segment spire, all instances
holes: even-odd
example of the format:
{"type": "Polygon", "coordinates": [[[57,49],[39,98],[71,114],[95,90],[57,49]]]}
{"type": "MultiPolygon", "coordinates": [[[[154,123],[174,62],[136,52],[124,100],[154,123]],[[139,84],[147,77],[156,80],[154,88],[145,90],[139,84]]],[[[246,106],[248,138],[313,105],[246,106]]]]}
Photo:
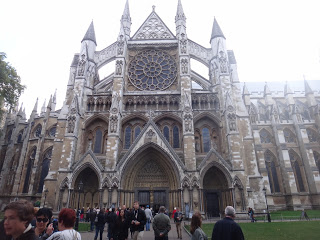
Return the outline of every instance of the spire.
{"type": "Polygon", "coordinates": [[[97,46],[95,34],[94,28],[93,21],[92,21],[84,37],[81,42],[86,41],[84,40],[89,40],[94,42],[96,46],[97,46]]]}
{"type": "Polygon", "coordinates": [[[57,89],[55,89],[55,91],[52,101],[55,105],[56,103],[56,97],[57,89]]]}
{"type": "Polygon", "coordinates": [[[217,37],[221,37],[225,39],[226,39],[215,17],[214,20],[213,26],[212,30],[212,33],[210,41],[211,43],[211,40],[217,37]]]}
{"type": "Polygon", "coordinates": [[[305,79],[304,81],[305,89],[305,93],[306,95],[312,93],[313,93],[313,92],[308,83],[305,79]]]}
{"type": "Polygon", "coordinates": [[[264,96],[269,95],[271,95],[271,92],[267,84],[267,82],[265,82],[264,91],[264,96]]]}
{"type": "Polygon", "coordinates": [[[23,108],[22,110],[23,104],[23,102],[20,107],[19,111],[17,115],[22,117],[23,113],[23,108]]]}
{"type": "Polygon", "coordinates": [[[45,99],[41,109],[41,113],[44,113],[46,108],[45,109],[46,103],[46,99],[45,99]]]}
{"type": "Polygon", "coordinates": [[[50,108],[51,110],[52,99],[52,95],[50,95],[50,98],[48,103],[47,108],[50,108]]]}
{"type": "Polygon", "coordinates": [[[186,25],[186,19],[183,9],[181,2],[181,0],[178,0],[177,12],[176,13],[175,20],[177,31],[178,29],[178,27],[182,25],[185,27],[186,25]]]}
{"type": "Polygon", "coordinates": [[[24,107],[22,115],[22,119],[26,119],[25,107],[24,107]]]}
{"type": "Polygon", "coordinates": [[[33,109],[33,112],[37,112],[38,104],[38,97],[37,99],[33,109]]]}
{"type": "Polygon", "coordinates": [[[250,94],[245,83],[244,82],[243,91],[243,95],[250,95],[250,94]]]}
{"type": "Polygon", "coordinates": [[[129,6],[128,0],[127,0],[125,6],[123,14],[121,18],[121,23],[123,26],[126,36],[130,37],[131,25],[131,19],[130,15],[129,6]]]}
{"type": "Polygon", "coordinates": [[[284,95],[291,94],[293,93],[290,87],[288,86],[290,85],[286,82],[284,89],[284,95]]]}

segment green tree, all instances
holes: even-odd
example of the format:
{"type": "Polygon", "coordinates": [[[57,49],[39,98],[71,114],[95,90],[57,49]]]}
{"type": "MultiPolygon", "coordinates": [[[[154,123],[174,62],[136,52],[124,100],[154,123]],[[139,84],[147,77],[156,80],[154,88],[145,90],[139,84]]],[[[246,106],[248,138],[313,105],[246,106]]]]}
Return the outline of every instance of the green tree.
{"type": "Polygon", "coordinates": [[[25,86],[20,83],[20,77],[17,73],[16,69],[9,64],[10,63],[5,61],[6,55],[5,53],[0,53],[0,123],[2,119],[4,111],[9,110],[15,107],[21,94],[25,88],[25,86]]]}

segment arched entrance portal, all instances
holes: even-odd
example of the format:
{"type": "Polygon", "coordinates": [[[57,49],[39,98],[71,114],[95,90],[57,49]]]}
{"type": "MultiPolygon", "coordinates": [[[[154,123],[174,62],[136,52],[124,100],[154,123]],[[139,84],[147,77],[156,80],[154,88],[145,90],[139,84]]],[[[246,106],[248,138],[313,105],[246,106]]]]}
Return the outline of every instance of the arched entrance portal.
{"type": "Polygon", "coordinates": [[[87,167],[78,175],[75,181],[73,186],[74,190],[71,199],[70,205],[69,207],[73,208],[77,208],[78,206],[78,200],[80,208],[84,207],[85,209],[88,207],[98,207],[100,206],[99,187],[99,182],[98,178],[96,174],[91,168],[87,167]],[[79,192],[78,185],[79,187],[80,179],[83,183],[83,190],[79,192]]]}
{"type": "Polygon", "coordinates": [[[170,211],[175,207],[180,207],[181,191],[180,193],[178,181],[179,175],[176,168],[169,158],[165,156],[158,150],[152,147],[149,147],[132,158],[129,162],[124,171],[120,201],[124,203],[128,206],[132,206],[134,200],[139,200],[140,205],[144,206],[148,205],[153,208],[156,212],[162,204],[170,211]]]}
{"type": "Polygon", "coordinates": [[[225,208],[225,207],[229,205],[233,206],[232,201],[232,190],[228,188],[228,183],[227,179],[225,175],[219,168],[215,167],[211,167],[206,173],[203,179],[204,198],[205,210],[208,218],[213,217],[219,217],[221,212],[222,214],[225,208]]]}

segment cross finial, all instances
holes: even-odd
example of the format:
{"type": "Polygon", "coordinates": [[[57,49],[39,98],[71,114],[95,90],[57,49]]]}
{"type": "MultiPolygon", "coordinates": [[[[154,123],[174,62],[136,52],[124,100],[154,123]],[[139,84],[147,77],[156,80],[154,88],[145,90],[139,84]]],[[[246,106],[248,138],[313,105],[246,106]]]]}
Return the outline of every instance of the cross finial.
{"type": "Polygon", "coordinates": [[[152,6],[153,12],[155,11],[155,5],[152,6]]]}

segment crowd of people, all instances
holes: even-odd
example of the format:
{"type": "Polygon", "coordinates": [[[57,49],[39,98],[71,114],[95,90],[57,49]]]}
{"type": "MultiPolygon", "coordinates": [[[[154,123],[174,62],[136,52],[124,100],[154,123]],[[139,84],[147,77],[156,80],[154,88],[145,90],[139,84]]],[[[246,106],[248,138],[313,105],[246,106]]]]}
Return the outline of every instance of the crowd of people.
{"type": "MultiPolygon", "coordinates": [[[[84,213],[83,209],[77,210],[66,208],[61,209],[58,215],[58,218],[54,218],[51,209],[47,208],[34,208],[32,204],[24,199],[9,203],[4,209],[4,220],[0,222],[0,240],[81,240],[81,235],[74,228],[77,213],[80,221],[86,221],[90,222],[90,231],[95,231],[94,240],[98,239],[102,240],[104,231],[106,225],[108,226],[107,239],[112,240],[127,240],[130,232],[130,238],[134,240],[142,240],[145,231],[150,231],[151,224],[154,231],[155,240],[168,240],[168,234],[171,229],[170,219],[167,210],[164,206],[160,206],[158,213],[155,214],[147,205],[145,209],[141,208],[138,201],[135,201],[131,210],[124,205],[119,209],[111,208],[106,210],[97,208],[89,209],[84,213]]],[[[225,209],[225,218],[217,222],[214,227],[211,240],[230,239],[240,240],[244,239],[242,231],[239,225],[232,220],[235,218],[235,211],[233,207],[229,206],[225,209]]],[[[202,217],[199,212],[195,212],[192,217],[190,226],[191,240],[204,240],[208,239],[201,227],[202,221],[202,217]]],[[[179,208],[175,208],[172,217],[176,226],[178,238],[182,239],[181,223],[183,219],[183,215],[179,208]]]]}

